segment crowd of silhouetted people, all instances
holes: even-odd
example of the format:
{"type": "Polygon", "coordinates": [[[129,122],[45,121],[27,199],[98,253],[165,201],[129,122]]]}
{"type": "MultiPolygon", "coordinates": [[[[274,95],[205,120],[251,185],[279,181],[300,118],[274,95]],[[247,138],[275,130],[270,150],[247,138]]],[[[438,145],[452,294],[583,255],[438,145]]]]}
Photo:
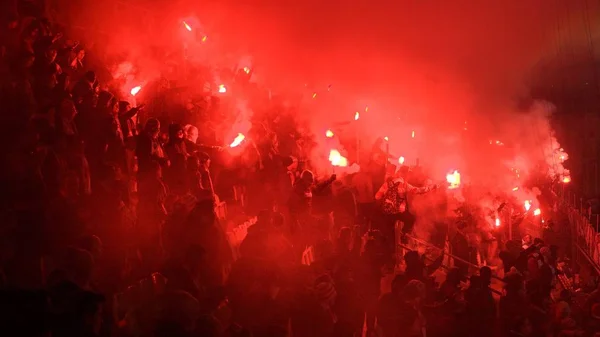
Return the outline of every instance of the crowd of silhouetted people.
{"type": "Polygon", "coordinates": [[[505,273],[496,281],[497,267],[445,266],[443,252],[427,263],[428,256],[407,246],[416,218],[410,213],[408,193],[435,193],[438,186],[416,181],[409,168],[390,165],[385,152],[375,148],[358,173],[346,176],[315,177],[306,156],[314,145],[306,135],[300,135],[292,112],[269,109],[252,121],[252,130],[238,152],[214,145],[217,141],[198,134],[205,126],[202,119],[161,121],[99,82],[95,72],[86,65],[86,48],[55,31],[55,25],[44,17],[7,16],[1,27],[0,100],[3,131],[0,243],[0,336],[106,337],[279,336],[307,337],[402,336],[593,336],[600,328],[600,287],[580,302],[577,290],[583,288],[555,247],[526,235],[522,244],[504,244],[500,253],[505,273]],[[229,234],[239,218],[257,217],[238,243],[229,234]],[[217,212],[224,202],[229,205],[229,217],[217,212]],[[307,261],[302,258],[309,246],[313,256],[307,261]]]}

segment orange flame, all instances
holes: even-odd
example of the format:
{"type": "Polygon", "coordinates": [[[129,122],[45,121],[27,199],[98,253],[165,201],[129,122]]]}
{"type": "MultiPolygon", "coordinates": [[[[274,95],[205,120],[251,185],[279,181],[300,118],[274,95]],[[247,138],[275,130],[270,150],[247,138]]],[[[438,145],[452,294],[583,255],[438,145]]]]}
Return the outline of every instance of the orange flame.
{"type": "Polygon", "coordinates": [[[347,167],[348,163],[347,159],[340,154],[338,150],[332,149],[330,152],[329,156],[329,160],[333,166],[347,167]]]}
{"type": "Polygon", "coordinates": [[[501,223],[499,218],[496,218],[495,221],[495,225],[496,227],[500,227],[501,223]]]}
{"type": "Polygon", "coordinates": [[[399,160],[399,164],[403,165],[405,161],[405,158],[402,156],[400,156],[398,162],[399,160]]]}
{"type": "Polygon", "coordinates": [[[571,177],[569,176],[565,177],[562,179],[563,184],[564,183],[568,183],[571,182],[571,177]]]}
{"type": "Polygon", "coordinates": [[[449,187],[451,189],[458,188],[460,185],[460,181],[461,181],[460,177],[460,173],[456,170],[454,172],[447,174],[446,179],[449,184],[450,184],[449,187]]]}
{"type": "Polygon", "coordinates": [[[206,42],[207,40],[207,36],[203,36],[201,40],[202,42],[206,42]]]}
{"type": "Polygon", "coordinates": [[[183,20],[183,24],[188,31],[192,31],[192,27],[184,21],[183,20]]]}
{"type": "Polygon", "coordinates": [[[531,201],[527,200],[524,203],[524,207],[526,211],[529,211],[531,207],[531,201]]]}
{"type": "Polygon", "coordinates": [[[331,138],[335,135],[334,134],[331,130],[327,130],[325,134],[327,138],[331,138]]]}
{"type": "Polygon", "coordinates": [[[218,92],[221,93],[226,93],[227,91],[227,89],[225,85],[224,84],[220,84],[218,88],[218,92]]]}
{"type": "Polygon", "coordinates": [[[313,93],[312,97],[313,99],[316,98],[317,94],[318,93],[313,93]]]}
{"type": "Polygon", "coordinates": [[[359,120],[360,116],[360,114],[357,110],[357,112],[355,112],[354,120],[359,120]]]}
{"type": "Polygon", "coordinates": [[[134,96],[141,90],[141,86],[137,86],[133,88],[132,88],[130,92],[132,96],[134,96]]]}
{"type": "Polygon", "coordinates": [[[244,141],[245,137],[242,133],[238,133],[234,140],[230,145],[231,148],[233,148],[238,146],[244,141]]]}
{"type": "Polygon", "coordinates": [[[535,209],[533,214],[535,215],[533,216],[537,216],[541,215],[541,211],[538,207],[537,209],[535,209]]]}

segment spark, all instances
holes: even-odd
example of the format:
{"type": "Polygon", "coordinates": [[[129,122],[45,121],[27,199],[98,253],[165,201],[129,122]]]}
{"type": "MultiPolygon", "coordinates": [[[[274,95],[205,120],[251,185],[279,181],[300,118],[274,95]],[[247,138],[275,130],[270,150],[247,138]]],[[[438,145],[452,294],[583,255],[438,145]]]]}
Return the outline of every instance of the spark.
{"type": "Polygon", "coordinates": [[[183,20],[183,24],[185,28],[189,31],[192,31],[192,27],[187,23],[184,21],[183,20]]]}
{"type": "Polygon", "coordinates": [[[327,138],[331,138],[335,135],[334,134],[331,130],[327,130],[325,134],[327,138]]]}
{"type": "Polygon", "coordinates": [[[227,91],[227,89],[225,85],[224,84],[220,84],[218,88],[218,92],[221,93],[226,93],[227,91]]]}

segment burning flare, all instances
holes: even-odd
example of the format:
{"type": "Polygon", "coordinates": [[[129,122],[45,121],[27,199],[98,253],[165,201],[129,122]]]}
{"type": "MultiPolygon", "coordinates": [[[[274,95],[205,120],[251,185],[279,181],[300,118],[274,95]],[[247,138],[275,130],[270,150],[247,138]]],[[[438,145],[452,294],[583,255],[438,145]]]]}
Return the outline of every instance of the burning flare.
{"type": "Polygon", "coordinates": [[[348,163],[347,159],[340,154],[338,150],[332,149],[330,152],[329,156],[329,160],[333,166],[347,167],[348,163]]]}
{"type": "Polygon", "coordinates": [[[399,164],[402,165],[404,164],[405,160],[406,159],[402,156],[400,156],[398,162],[399,160],[399,164]]]}
{"type": "Polygon", "coordinates": [[[357,120],[359,120],[360,116],[360,114],[357,110],[357,112],[355,112],[354,118],[355,122],[357,120]]]}
{"type": "Polygon", "coordinates": [[[511,190],[514,191],[518,191],[519,189],[519,187],[515,187],[511,190]]]}
{"type": "Polygon", "coordinates": [[[206,42],[207,38],[207,36],[203,36],[201,40],[202,42],[206,42]]]}
{"type": "Polygon", "coordinates": [[[238,133],[234,140],[230,145],[231,148],[233,148],[238,146],[244,141],[245,137],[242,133],[238,133]]]}
{"type": "Polygon", "coordinates": [[[185,28],[189,31],[192,31],[192,27],[187,23],[184,21],[183,20],[183,24],[185,28]]]}
{"type": "Polygon", "coordinates": [[[384,139],[386,142],[390,140],[389,139],[386,135],[384,138],[384,139]]]}
{"type": "Polygon", "coordinates": [[[533,214],[535,215],[533,216],[537,216],[541,215],[541,211],[538,207],[537,209],[535,209],[533,214]]]}
{"type": "Polygon", "coordinates": [[[571,181],[571,177],[569,176],[565,176],[567,177],[563,177],[562,182],[565,183],[570,183],[571,181]]]}
{"type": "Polygon", "coordinates": [[[331,138],[335,135],[334,134],[331,130],[327,130],[325,134],[327,138],[331,138]]]}
{"type": "Polygon", "coordinates": [[[456,169],[454,172],[447,174],[446,179],[449,184],[449,188],[452,189],[458,188],[460,185],[460,174],[456,169]]]}
{"type": "Polygon", "coordinates": [[[134,96],[141,90],[141,86],[137,86],[133,88],[132,88],[130,92],[131,95],[134,96]]]}
{"type": "Polygon", "coordinates": [[[246,74],[249,74],[250,72],[250,68],[248,67],[244,67],[243,70],[246,74]]]}
{"type": "Polygon", "coordinates": [[[496,218],[495,221],[495,225],[496,227],[500,227],[501,223],[499,218],[496,218]]]}
{"type": "Polygon", "coordinates": [[[531,202],[530,200],[526,200],[524,203],[524,207],[526,211],[529,211],[531,207],[531,202]]]}
{"type": "Polygon", "coordinates": [[[226,93],[227,91],[227,89],[225,85],[224,84],[220,84],[218,88],[218,92],[221,93],[226,93]]]}
{"type": "Polygon", "coordinates": [[[411,137],[414,138],[415,138],[415,133],[414,129],[411,133],[411,137]]]}

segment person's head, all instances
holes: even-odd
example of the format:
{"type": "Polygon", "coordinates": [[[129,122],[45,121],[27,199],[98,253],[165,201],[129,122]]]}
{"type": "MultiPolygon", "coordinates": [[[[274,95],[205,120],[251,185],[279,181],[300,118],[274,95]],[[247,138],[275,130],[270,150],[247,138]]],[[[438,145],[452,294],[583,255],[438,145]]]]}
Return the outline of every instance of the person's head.
{"type": "Polygon", "coordinates": [[[53,63],[55,60],[57,56],[57,50],[53,48],[48,48],[44,53],[45,59],[48,64],[53,63]]]}
{"type": "Polygon", "coordinates": [[[70,280],[82,288],[86,288],[91,280],[94,266],[94,260],[91,253],[82,249],[71,247],[67,251],[64,264],[65,265],[64,269],[67,273],[70,280]]]}
{"type": "Polygon", "coordinates": [[[96,82],[96,75],[94,71],[87,71],[84,76],[85,80],[92,84],[96,82]]]}
{"type": "Polygon", "coordinates": [[[314,182],[314,175],[311,171],[307,170],[304,170],[301,174],[301,180],[308,185],[312,185],[314,182]]]}
{"type": "Polygon", "coordinates": [[[272,223],[272,219],[273,213],[271,210],[265,209],[266,210],[262,210],[258,213],[257,220],[257,224],[264,225],[271,225],[272,223]]]}
{"type": "Polygon", "coordinates": [[[487,287],[488,286],[491,284],[492,273],[491,269],[487,266],[485,266],[480,269],[480,275],[482,282],[483,286],[487,287]]]}
{"type": "Polygon", "coordinates": [[[187,124],[184,128],[185,135],[186,139],[193,143],[196,143],[198,138],[199,134],[198,128],[190,124],[187,124]]]}
{"type": "Polygon", "coordinates": [[[337,294],[333,281],[328,275],[324,275],[319,277],[315,281],[315,285],[314,287],[315,293],[319,301],[323,306],[332,307],[335,303],[336,298],[337,294]]]}
{"type": "Polygon", "coordinates": [[[411,303],[417,305],[421,304],[425,298],[426,294],[426,290],[425,285],[422,281],[416,280],[410,280],[403,290],[403,298],[406,302],[411,303]]]}
{"type": "Polygon", "coordinates": [[[125,113],[131,110],[131,104],[127,101],[119,101],[118,104],[119,113],[125,113]]]}
{"type": "Polygon", "coordinates": [[[297,169],[298,165],[298,160],[294,157],[292,156],[282,157],[282,165],[289,171],[294,171],[297,169]]]}
{"type": "Polygon", "coordinates": [[[406,179],[408,177],[410,170],[409,166],[403,165],[402,165],[398,171],[398,176],[406,179]]]}
{"type": "Polygon", "coordinates": [[[103,245],[101,240],[98,236],[94,235],[84,235],[80,241],[79,248],[83,249],[91,254],[94,259],[98,259],[101,255],[103,250],[103,245]]]}
{"type": "Polygon", "coordinates": [[[532,236],[530,234],[526,234],[523,238],[522,240],[524,244],[529,245],[533,244],[532,243],[532,236]]]}
{"type": "Polygon", "coordinates": [[[160,133],[160,123],[158,119],[154,118],[151,118],[146,121],[144,128],[145,132],[153,139],[157,139],[160,133]]]}
{"type": "Polygon", "coordinates": [[[352,242],[352,231],[350,227],[342,227],[339,232],[338,239],[338,246],[342,246],[345,248],[349,249],[352,242]]]}
{"type": "Polygon", "coordinates": [[[170,125],[169,126],[169,140],[172,142],[180,141],[183,140],[184,136],[184,131],[180,124],[174,123],[170,125]]]}

